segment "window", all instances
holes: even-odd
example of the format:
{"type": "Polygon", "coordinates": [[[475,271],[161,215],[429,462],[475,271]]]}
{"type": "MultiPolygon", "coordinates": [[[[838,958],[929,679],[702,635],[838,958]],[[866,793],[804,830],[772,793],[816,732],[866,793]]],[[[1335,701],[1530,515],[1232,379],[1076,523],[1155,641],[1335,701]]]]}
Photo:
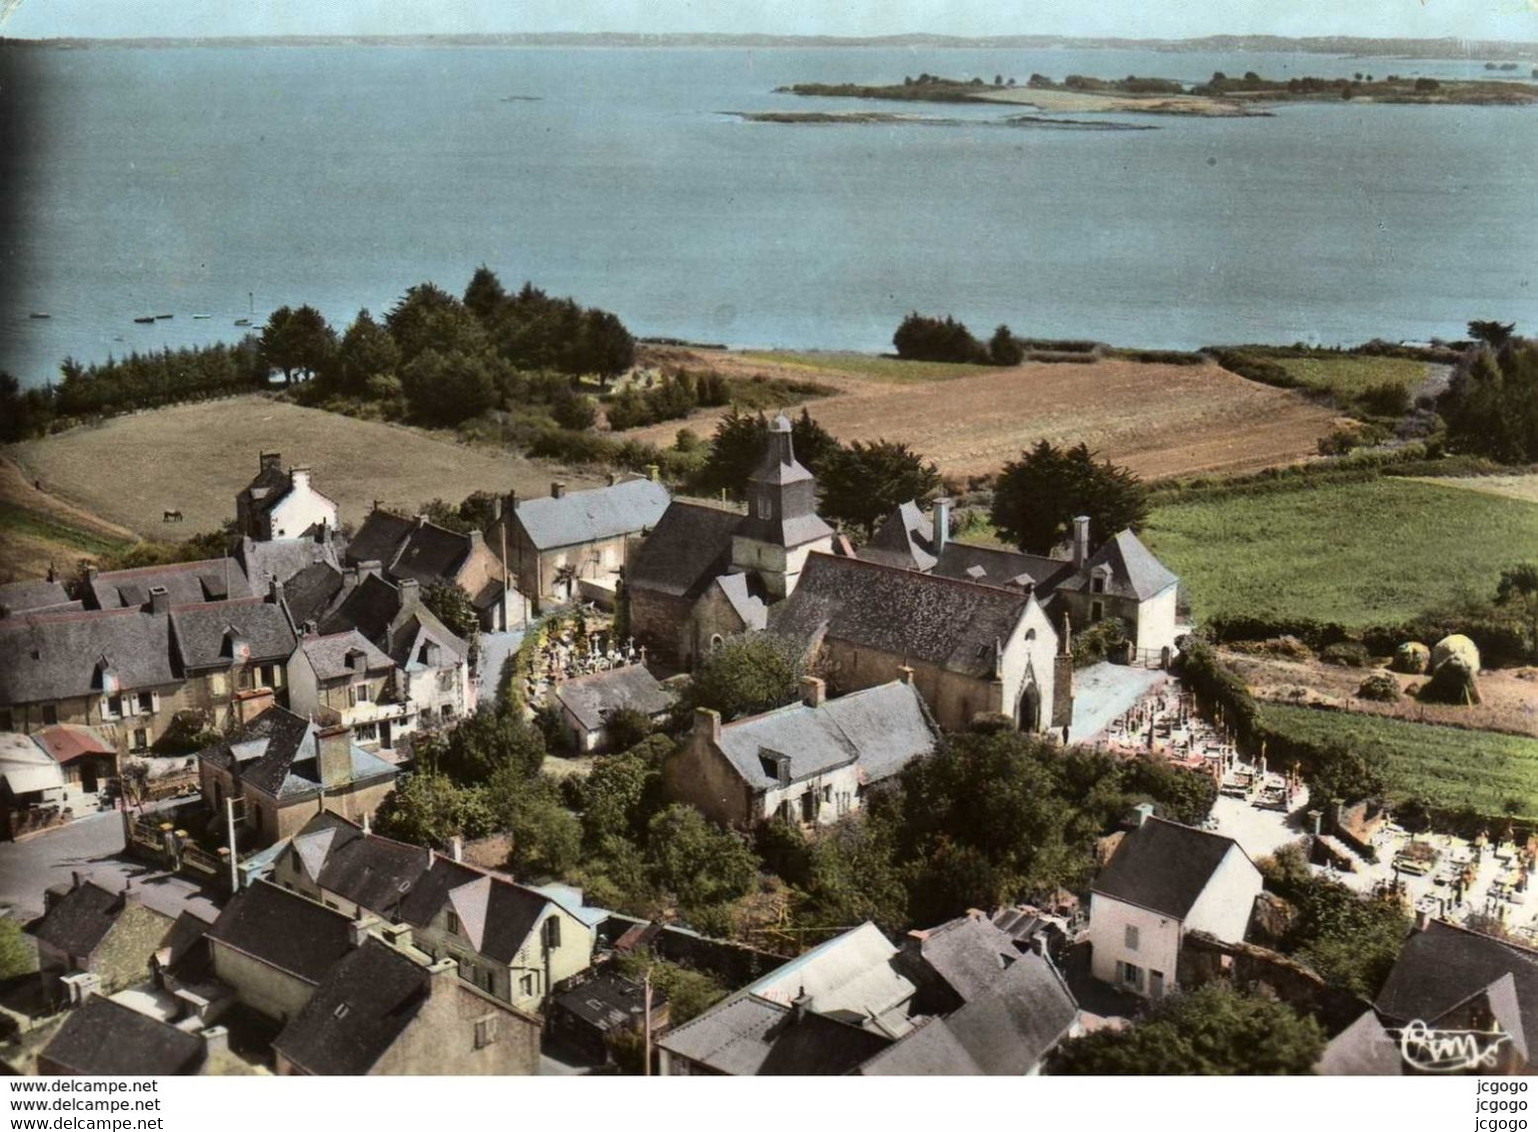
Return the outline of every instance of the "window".
{"type": "Polygon", "coordinates": [[[1105,577],[1098,575],[1091,579],[1091,592],[1095,594],[1103,594],[1105,591],[1105,577]]]}
{"type": "Polygon", "coordinates": [[[453,669],[441,669],[437,675],[437,687],[439,692],[445,693],[454,691],[457,672],[453,669]]]}
{"type": "MultiPolygon", "coordinates": [[[[42,707],[42,717],[44,725],[51,726],[58,723],[57,705],[47,704],[42,707]]],[[[5,730],[10,730],[10,712],[5,712],[3,720],[5,730]]]]}
{"type": "Polygon", "coordinates": [[[1104,603],[1100,601],[1093,601],[1091,605],[1090,621],[1094,623],[1097,623],[1104,619],[1104,603]]]}
{"type": "Polygon", "coordinates": [[[520,994],[524,997],[532,997],[535,993],[536,982],[534,974],[530,973],[522,976],[520,980],[520,994]]]}
{"type": "Polygon", "coordinates": [[[263,687],[275,687],[275,676],[274,665],[262,665],[260,669],[261,683],[263,687]]]}
{"type": "Polygon", "coordinates": [[[371,692],[368,684],[365,682],[352,685],[349,692],[349,705],[371,702],[371,692]]]}
{"type": "Polygon", "coordinates": [[[495,972],[488,967],[483,973],[482,987],[488,993],[494,993],[495,985],[495,972]]]}
{"type": "Polygon", "coordinates": [[[220,696],[226,694],[227,688],[227,682],[225,674],[221,672],[217,672],[210,675],[210,687],[213,694],[220,696]]]}
{"type": "Polygon", "coordinates": [[[810,789],[802,794],[802,821],[807,822],[816,821],[818,809],[818,799],[815,791],[810,789]]]}
{"type": "Polygon", "coordinates": [[[710,650],[713,652],[721,648],[724,644],[724,640],[721,634],[712,634],[710,641],[710,650]]]}
{"type": "Polygon", "coordinates": [[[497,1020],[493,1015],[479,1020],[475,1023],[474,1045],[476,1049],[484,1048],[494,1043],[497,1036],[497,1020]]]}
{"type": "Polygon", "coordinates": [[[147,749],[149,745],[148,732],[146,728],[136,728],[133,733],[133,740],[134,750],[143,750],[147,749]]]}
{"type": "Polygon", "coordinates": [[[154,695],[150,692],[141,692],[137,694],[137,707],[139,712],[145,714],[154,712],[154,695]]]}
{"type": "Polygon", "coordinates": [[[544,921],[543,928],[544,943],[547,950],[554,950],[559,948],[561,944],[561,922],[558,916],[552,915],[544,921]]]}
{"type": "Polygon", "coordinates": [[[1126,949],[1133,951],[1138,950],[1139,944],[1139,930],[1137,926],[1129,924],[1124,927],[1124,942],[1126,949]]]}
{"type": "Polygon", "coordinates": [[[353,729],[353,737],[356,742],[363,743],[378,742],[378,727],[375,722],[357,724],[353,729]]]}
{"type": "MultiPolygon", "coordinates": [[[[0,711],[0,730],[6,731],[10,731],[14,730],[14,722],[11,710],[0,711]]],[[[52,710],[50,706],[44,706],[44,723],[48,723],[48,713],[52,710]]]]}
{"type": "Polygon", "coordinates": [[[757,514],[759,519],[767,520],[772,517],[772,509],[768,494],[759,494],[756,501],[757,509],[757,514]]]}
{"type": "Polygon", "coordinates": [[[1149,971],[1150,989],[1150,994],[1152,998],[1159,999],[1163,997],[1164,991],[1164,976],[1162,972],[1156,971],[1149,971]]]}
{"type": "Polygon", "coordinates": [[[454,715],[454,706],[450,704],[443,704],[440,708],[440,715],[443,720],[451,719],[454,715]]]}
{"type": "Polygon", "coordinates": [[[124,701],[122,695],[114,695],[107,698],[107,717],[114,719],[121,718],[124,712],[124,701]]]}
{"type": "Polygon", "coordinates": [[[1123,986],[1141,992],[1143,988],[1143,969],[1135,965],[1123,962],[1117,962],[1117,980],[1123,986]]]}
{"type": "Polygon", "coordinates": [[[833,800],[833,789],[831,785],[829,786],[824,786],[822,794],[822,802],[826,804],[831,804],[833,800]]]}
{"type": "Polygon", "coordinates": [[[245,691],[253,690],[254,686],[254,674],[250,668],[242,668],[238,674],[238,685],[240,690],[245,691]]]}
{"type": "Polygon", "coordinates": [[[446,912],[446,930],[451,934],[459,934],[461,929],[459,917],[454,911],[450,910],[446,912]]]}

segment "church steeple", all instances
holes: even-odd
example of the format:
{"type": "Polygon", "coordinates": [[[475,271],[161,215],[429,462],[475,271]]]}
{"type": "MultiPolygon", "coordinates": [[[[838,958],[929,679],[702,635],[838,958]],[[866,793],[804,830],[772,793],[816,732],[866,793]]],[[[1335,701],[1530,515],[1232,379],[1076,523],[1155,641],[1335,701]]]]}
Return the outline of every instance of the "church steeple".
{"type": "Polygon", "coordinates": [[[772,597],[785,597],[793,587],[808,549],[831,549],[832,530],[816,513],[816,482],[811,472],[795,460],[791,421],[782,414],[771,421],[763,459],[749,479],[747,489],[749,511],[736,530],[733,541],[733,565],[736,570],[759,574],[772,597]]]}

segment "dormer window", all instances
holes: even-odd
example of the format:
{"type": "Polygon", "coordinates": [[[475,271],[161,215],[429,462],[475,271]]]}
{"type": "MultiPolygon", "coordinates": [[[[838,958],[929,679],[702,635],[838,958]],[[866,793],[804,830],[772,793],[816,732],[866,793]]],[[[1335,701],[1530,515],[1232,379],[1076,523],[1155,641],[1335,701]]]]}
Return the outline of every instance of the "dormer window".
{"type": "Polygon", "coordinates": [[[453,910],[448,910],[446,913],[446,929],[449,934],[455,935],[460,934],[461,926],[459,918],[453,910]]]}
{"type": "Polygon", "coordinates": [[[1105,577],[1096,574],[1091,580],[1091,592],[1097,594],[1103,594],[1105,591],[1105,577]]]}
{"type": "Polygon", "coordinates": [[[762,520],[768,520],[772,518],[772,506],[768,494],[758,494],[756,502],[757,517],[762,520]]]}

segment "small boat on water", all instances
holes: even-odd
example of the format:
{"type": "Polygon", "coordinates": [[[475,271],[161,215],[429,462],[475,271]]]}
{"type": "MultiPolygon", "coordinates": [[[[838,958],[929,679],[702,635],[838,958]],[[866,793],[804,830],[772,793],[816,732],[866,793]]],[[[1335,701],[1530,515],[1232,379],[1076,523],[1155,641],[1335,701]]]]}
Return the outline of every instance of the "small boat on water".
{"type": "Polygon", "coordinates": [[[212,316],[208,314],[195,314],[192,316],[194,320],[209,320],[212,316]]]}
{"type": "Polygon", "coordinates": [[[153,317],[158,320],[168,320],[174,318],[174,314],[168,313],[162,313],[153,317]]]}
{"type": "Polygon", "coordinates": [[[37,320],[46,320],[51,318],[51,314],[46,312],[34,312],[29,312],[29,318],[37,320]]]}
{"type": "Polygon", "coordinates": [[[132,320],[138,324],[153,324],[156,320],[155,316],[142,316],[140,317],[136,317],[132,320]]]}
{"type": "Polygon", "coordinates": [[[252,325],[252,320],[249,318],[241,318],[234,321],[234,326],[244,327],[248,327],[252,325]]]}

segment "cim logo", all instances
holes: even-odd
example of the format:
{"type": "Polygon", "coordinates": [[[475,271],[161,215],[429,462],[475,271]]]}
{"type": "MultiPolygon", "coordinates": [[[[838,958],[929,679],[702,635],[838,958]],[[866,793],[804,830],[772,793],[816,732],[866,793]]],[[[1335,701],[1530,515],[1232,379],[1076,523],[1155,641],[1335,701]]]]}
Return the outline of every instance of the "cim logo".
{"type": "Polygon", "coordinates": [[[1399,1031],[1399,1050],[1404,1062],[1417,1071],[1428,1073],[1458,1073],[1495,1068],[1502,1045],[1511,1039],[1501,1030],[1438,1030],[1416,1019],[1399,1031]]]}

